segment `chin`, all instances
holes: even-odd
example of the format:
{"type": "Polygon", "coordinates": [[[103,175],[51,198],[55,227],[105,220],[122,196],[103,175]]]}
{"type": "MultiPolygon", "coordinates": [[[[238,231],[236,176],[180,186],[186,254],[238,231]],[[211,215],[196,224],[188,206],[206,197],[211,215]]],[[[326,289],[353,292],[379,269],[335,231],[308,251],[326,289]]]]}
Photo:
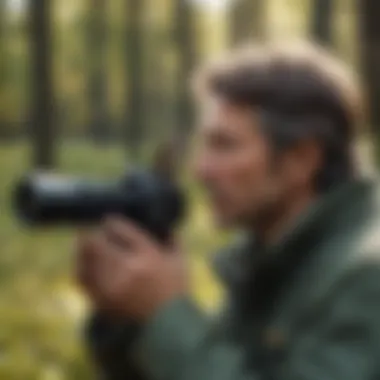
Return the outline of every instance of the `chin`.
{"type": "Polygon", "coordinates": [[[239,223],[237,219],[235,217],[219,214],[214,214],[214,222],[217,228],[223,230],[233,228],[240,224],[239,223]]]}
{"type": "Polygon", "coordinates": [[[218,213],[220,214],[215,213],[214,216],[214,222],[217,228],[222,230],[239,229],[244,228],[242,229],[250,228],[254,223],[254,217],[246,215],[240,214],[239,215],[235,214],[234,215],[225,213],[226,214],[218,213]]]}

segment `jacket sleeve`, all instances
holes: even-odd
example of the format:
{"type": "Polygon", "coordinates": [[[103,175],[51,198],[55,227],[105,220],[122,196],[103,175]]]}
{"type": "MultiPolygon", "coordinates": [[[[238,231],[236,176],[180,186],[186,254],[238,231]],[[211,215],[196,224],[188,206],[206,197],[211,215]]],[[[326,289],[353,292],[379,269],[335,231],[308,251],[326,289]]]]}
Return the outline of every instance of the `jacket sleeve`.
{"type": "Polygon", "coordinates": [[[145,378],[134,364],[130,356],[131,345],[135,341],[136,337],[139,332],[139,327],[131,322],[127,322],[120,324],[111,323],[107,318],[96,312],[89,320],[85,329],[85,338],[88,350],[93,361],[95,368],[97,379],[102,380],[119,380],[123,379],[134,380],[145,380],[145,378]]]}
{"type": "Polygon", "coordinates": [[[276,380],[370,380],[379,375],[380,343],[380,270],[375,267],[361,272],[341,284],[338,292],[330,298],[320,314],[315,314],[315,318],[306,331],[302,332],[286,350],[286,356],[282,365],[278,365],[268,378],[268,373],[261,373],[259,369],[245,366],[244,352],[239,347],[221,339],[219,335],[212,333],[205,318],[191,301],[183,299],[173,302],[160,312],[143,331],[136,348],[140,365],[152,380],[264,380],[269,379],[276,380]]]}

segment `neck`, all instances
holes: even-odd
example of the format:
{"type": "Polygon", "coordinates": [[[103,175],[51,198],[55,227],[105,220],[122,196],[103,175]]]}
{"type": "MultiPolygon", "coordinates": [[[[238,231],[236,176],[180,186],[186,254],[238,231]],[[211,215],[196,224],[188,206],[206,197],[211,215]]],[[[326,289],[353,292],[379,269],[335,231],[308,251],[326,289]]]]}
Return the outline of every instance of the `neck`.
{"type": "Polygon", "coordinates": [[[316,195],[312,190],[301,194],[294,195],[290,201],[289,197],[283,205],[275,207],[275,210],[271,213],[259,223],[256,226],[255,230],[258,237],[264,245],[271,245],[278,241],[290,225],[295,222],[300,215],[312,204],[316,197],[316,195]]]}

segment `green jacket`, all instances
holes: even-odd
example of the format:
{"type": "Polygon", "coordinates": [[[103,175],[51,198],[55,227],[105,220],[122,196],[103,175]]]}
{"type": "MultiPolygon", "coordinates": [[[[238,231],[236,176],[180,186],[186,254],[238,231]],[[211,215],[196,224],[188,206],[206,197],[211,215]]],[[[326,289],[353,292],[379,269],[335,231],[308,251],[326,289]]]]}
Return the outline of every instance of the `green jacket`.
{"type": "Polygon", "coordinates": [[[121,333],[116,335],[122,343],[114,352],[118,351],[118,359],[108,361],[105,378],[111,380],[136,378],[142,375],[149,380],[366,380],[380,378],[380,200],[377,186],[368,179],[345,185],[325,196],[308,210],[278,243],[263,250],[250,238],[226,250],[216,261],[216,267],[228,290],[227,302],[223,312],[214,318],[204,315],[190,299],[177,299],[161,309],[147,325],[137,331],[131,347],[121,333]]]}

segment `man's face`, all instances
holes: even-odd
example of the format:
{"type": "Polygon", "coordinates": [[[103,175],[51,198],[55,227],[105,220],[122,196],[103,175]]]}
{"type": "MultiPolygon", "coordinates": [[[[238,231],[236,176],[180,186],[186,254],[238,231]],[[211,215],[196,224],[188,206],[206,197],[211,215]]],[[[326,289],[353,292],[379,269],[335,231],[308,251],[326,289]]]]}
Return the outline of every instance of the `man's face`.
{"type": "Polygon", "coordinates": [[[218,224],[225,227],[251,224],[263,216],[285,197],[285,185],[283,173],[278,163],[274,165],[272,152],[268,143],[260,129],[259,122],[255,117],[255,113],[250,109],[219,100],[215,100],[212,104],[208,105],[203,114],[200,129],[200,150],[196,158],[196,176],[204,186],[210,199],[215,216],[218,224]]]}

